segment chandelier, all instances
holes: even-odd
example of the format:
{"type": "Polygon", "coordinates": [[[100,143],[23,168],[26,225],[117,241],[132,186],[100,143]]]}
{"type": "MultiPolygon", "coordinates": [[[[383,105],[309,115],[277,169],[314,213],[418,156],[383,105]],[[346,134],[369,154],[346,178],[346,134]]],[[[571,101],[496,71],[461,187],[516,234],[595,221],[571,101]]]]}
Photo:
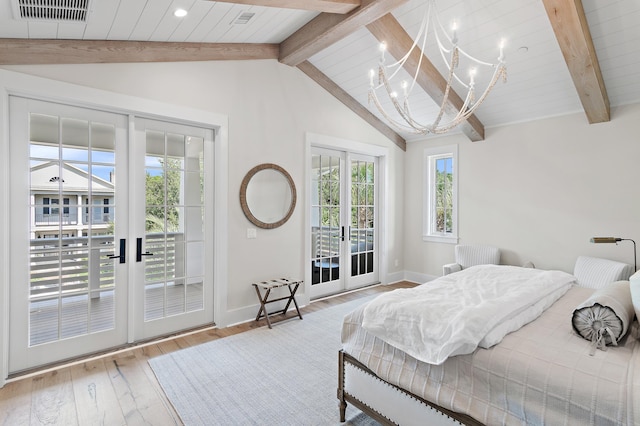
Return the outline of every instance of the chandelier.
{"type": "Polygon", "coordinates": [[[429,0],[418,34],[408,52],[395,63],[387,65],[385,59],[386,43],[380,45],[381,55],[378,68],[376,85],[375,78],[376,72],[372,69],[369,74],[370,84],[368,93],[369,103],[373,103],[387,121],[398,130],[416,134],[444,134],[469,118],[486,98],[501,77],[506,83],[506,68],[504,52],[504,41],[500,42],[497,63],[484,62],[470,55],[458,46],[457,31],[457,24],[453,23],[451,36],[444,28],[439,18],[435,0],[429,0]],[[410,98],[419,75],[429,32],[433,32],[439,53],[447,68],[446,86],[437,116],[433,122],[426,123],[413,116],[410,107],[410,98]],[[411,82],[403,81],[401,85],[403,100],[399,99],[398,92],[394,88],[392,82],[416,48],[421,48],[419,61],[411,82]],[[455,114],[445,114],[454,83],[467,92],[462,105],[455,114]],[[492,70],[492,77],[479,97],[476,93],[476,81],[480,68],[492,70]],[[402,121],[393,118],[383,107],[378,97],[378,91],[386,93],[402,121]],[[459,68],[461,57],[466,64],[471,64],[467,70],[468,78],[461,76],[459,68]]]}

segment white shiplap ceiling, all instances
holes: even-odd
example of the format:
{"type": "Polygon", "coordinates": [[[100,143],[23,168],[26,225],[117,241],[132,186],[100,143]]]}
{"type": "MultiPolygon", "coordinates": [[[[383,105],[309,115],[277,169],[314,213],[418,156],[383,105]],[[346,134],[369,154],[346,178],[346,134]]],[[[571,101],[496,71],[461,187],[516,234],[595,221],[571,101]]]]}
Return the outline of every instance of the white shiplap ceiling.
{"type": "Polygon", "coordinates": [[[43,20],[28,20],[16,19],[15,0],[3,0],[0,4],[0,37],[6,38],[110,40],[212,43],[278,43],[318,14],[318,12],[245,5],[210,1],[192,0],[177,1],[157,0],[94,0],[90,2],[90,11],[86,23],[61,23],[43,20]],[[243,12],[256,13],[248,25],[233,25],[234,20],[243,12]],[[174,11],[181,8],[188,11],[187,17],[179,18],[174,16],[174,11]]]}
{"type": "MultiPolygon", "coordinates": [[[[498,54],[497,42],[504,37],[508,69],[508,84],[499,83],[476,114],[485,127],[489,127],[581,111],[583,107],[544,6],[542,0],[438,0],[438,6],[443,22],[459,21],[458,39],[461,46],[479,58],[494,62],[498,54]]],[[[21,20],[15,16],[15,0],[2,0],[0,4],[0,38],[7,39],[106,40],[150,42],[224,43],[281,43],[317,16],[321,12],[200,0],[92,0],[87,23],[65,23],[21,20]],[[240,13],[255,13],[247,25],[233,23],[240,13]],[[172,14],[179,7],[189,12],[185,18],[177,18],[172,14]]],[[[583,5],[611,107],[640,102],[640,0],[582,0],[583,5]]],[[[368,71],[376,66],[379,56],[377,48],[378,41],[363,27],[310,57],[308,61],[361,104],[367,107],[368,71]]],[[[425,0],[411,0],[392,11],[394,16],[411,37],[416,34],[425,6],[425,0]]],[[[425,95],[424,101],[413,99],[413,112],[423,114],[426,122],[436,114],[437,106],[425,95]]],[[[443,65],[430,47],[426,47],[426,55],[442,73],[443,65]]],[[[401,134],[408,141],[416,136],[401,134]]]]}

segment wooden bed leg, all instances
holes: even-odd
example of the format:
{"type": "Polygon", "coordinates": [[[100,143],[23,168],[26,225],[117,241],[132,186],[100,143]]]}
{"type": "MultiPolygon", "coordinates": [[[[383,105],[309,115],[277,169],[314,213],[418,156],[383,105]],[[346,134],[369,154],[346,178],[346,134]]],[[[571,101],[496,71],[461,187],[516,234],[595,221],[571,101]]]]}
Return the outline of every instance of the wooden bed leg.
{"type": "Polygon", "coordinates": [[[346,410],[347,404],[344,398],[344,354],[342,350],[339,350],[338,381],[337,397],[341,401],[339,402],[340,422],[343,423],[346,421],[346,410]]]}

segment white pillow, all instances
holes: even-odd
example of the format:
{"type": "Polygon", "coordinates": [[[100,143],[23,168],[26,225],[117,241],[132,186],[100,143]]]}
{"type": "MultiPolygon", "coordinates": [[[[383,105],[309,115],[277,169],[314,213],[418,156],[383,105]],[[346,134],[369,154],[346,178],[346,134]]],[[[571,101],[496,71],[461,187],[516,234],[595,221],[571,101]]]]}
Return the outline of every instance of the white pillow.
{"type": "Polygon", "coordinates": [[[578,334],[592,343],[591,356],[595,353],[596,347],[606,351],[606,345],[617,345],[618,341],[624,337],[634,316],[633,304],[631,300],[630,285],[629,281],[616,281],[596,291],[584,302],[574,310],[572,321],[573,328],[578,334]]]}
{"type": "Polygon", "coordinates": [[[579,286],[590,288],[599,289],[619,280],[628,280],[633,271],[633,267],[627,264],[611,260],[585,256],[579,256],[576,261],[574,269],[574,276],[576,276],[579,286]]]}
{"type": "Polygon", "coordinates": [[[633,274],[630,278],[630,290],[632,301],[636,316],[640,322],[640,271],[633,274]]]}

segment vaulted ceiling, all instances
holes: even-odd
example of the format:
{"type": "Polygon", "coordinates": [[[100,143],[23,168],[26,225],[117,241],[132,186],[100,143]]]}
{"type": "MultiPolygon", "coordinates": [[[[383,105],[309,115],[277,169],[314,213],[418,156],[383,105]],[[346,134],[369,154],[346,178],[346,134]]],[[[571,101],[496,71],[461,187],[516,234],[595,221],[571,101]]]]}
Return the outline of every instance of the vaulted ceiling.
{"type": "MultiPolygon", "coordinates": [[[[277,59],[284,64],[297,67],[401,147],[417,136],[391,129],[368,102],[368,71],[376,66],[379,56],[378,41],[386,41],[395,57],[412,43],[425,8],[426,0],[118,0],[89,0],[86,21],[66,22],[35,16],[21,18],[18,3],[35,3],[22,0],[4,0],[0,5],[0,65],[277,59]],[[189,13],[181,19],[173,15],[179,7],[189,13]]],[[[453,131],[464,133],[471,141],[484,140],[485,128],[574,112],[582,110],[589,124],[611,121],[611,107],[640,101],[640,2],[632,0],[438,0],[438,8],[443,22],[459,21],[459,44],[476,57],[492,62],[497,58],[499,40],[505,38],[509,83],[498,85],[472,118],[453,131]]],[[[419,66],[421,99],[412,101],[412,110],[429,121],[436,115],[442,98],[445,66],[432,43],[426,46],[422,61],[407,61],[409,74],[419,66]]],[[[448,110],[459,107],[461,100],[454,97],[449,100],[448,110]]]]}

